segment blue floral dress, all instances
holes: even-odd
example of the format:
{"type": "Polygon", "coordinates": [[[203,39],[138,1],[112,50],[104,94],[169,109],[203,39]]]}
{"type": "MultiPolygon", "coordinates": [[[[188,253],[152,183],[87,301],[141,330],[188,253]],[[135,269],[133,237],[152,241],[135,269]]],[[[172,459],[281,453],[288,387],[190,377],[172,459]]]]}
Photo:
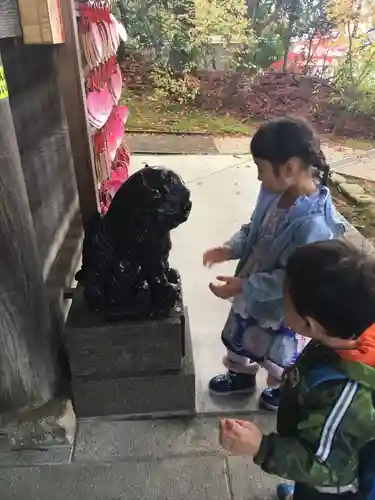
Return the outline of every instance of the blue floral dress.
{"type": "MultiPolygon", "coordinates": [[[[222,340],[228,351],[227,361],[228,367],[237,371],[249,372],[248,366],[255,363],[265,367],[273,378],[280,380],[284,369],[294,363],[297,357],[309,341],[282,324],[276,331],[265,324],[260,325],[257,320],[249,315],[245,297],[241,294],[234,298],[232,308],[222,333],[222,340]]],[[[261,272],[263,264],[270,250],[276,233],[280,231],[287,222],[289,209],[282,209],[278,207],[279,198],[277,198],[270,207],[261,224],[257,240],[247,261],[239,273],[238,277],[245,279],[250,277],[253,273],[261,272]]]]}

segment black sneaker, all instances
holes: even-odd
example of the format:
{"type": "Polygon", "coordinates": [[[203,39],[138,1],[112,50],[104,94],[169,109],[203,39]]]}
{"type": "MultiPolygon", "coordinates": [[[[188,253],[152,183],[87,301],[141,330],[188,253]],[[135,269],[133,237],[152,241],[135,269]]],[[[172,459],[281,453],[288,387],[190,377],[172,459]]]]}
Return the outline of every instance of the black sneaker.
{"type": "Polygon", "coordinates": [[[271,411],[277,411],[280,401],[281,393],[281,389],[279,388],[266,388],[262,393],[260,399],[260,406],[271,411]]]}
{"type": "Polygon", "coordinates": [[[232,372],[228,372],[225,374],[217,375],[210,380],[209,385],[209,390],[214,394],[218,396],[224,396],[234,394],[241,394],[252,395],[256,390],[256,376],[254,375],[244,374],[232,372]]]}

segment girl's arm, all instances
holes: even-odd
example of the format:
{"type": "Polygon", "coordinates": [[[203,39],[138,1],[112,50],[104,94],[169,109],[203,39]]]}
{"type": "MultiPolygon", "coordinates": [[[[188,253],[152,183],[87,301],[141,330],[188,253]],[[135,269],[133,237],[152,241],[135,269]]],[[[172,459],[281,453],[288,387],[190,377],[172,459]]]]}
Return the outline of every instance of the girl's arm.
{"type": "Polygon", "coordinates": [[[295,234],[293,241],[285,250],[280,257],[277,269],[269,272],[261,272],[252,274],[249,279],[243,281],[242,289],[250,314],[259,320],[261,326],[275,328],[279,326],[283,319],[283,288],[285,272],[284,271],[287,260],[297,247],[310,243],[330,239],[334,236],[329,226],[319,217],[307,218],[299,227],[295,234]]]}
{"type": "Polygon", "coordinates": [[[242,226],[240,230],[233,235],[223,246],[231,248],[231,259],[234,260],[241,259],[243,252],[248,236],[250,232],[250,228],[251,222],[242,226]]]}

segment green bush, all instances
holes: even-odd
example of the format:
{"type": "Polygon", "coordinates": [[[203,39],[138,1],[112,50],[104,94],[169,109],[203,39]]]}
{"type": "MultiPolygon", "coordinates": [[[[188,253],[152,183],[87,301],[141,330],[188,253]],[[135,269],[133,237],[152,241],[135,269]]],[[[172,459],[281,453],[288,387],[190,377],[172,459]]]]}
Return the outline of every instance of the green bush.
{"type": "Polygon", "coordinates": [[[176,103],[181,105],[185,105],[195,100],[199,94],[200,90],[200,83],[198,79],[191,75],[191,68],[187,65],[182,72],[178,73],[174,72],[171,67],[170,64],[164,61],[159,61],[155,63],[151,72],[151,78],[154,88],[154,96],[157,101],[165,100],[171,103],[176,103]]]}

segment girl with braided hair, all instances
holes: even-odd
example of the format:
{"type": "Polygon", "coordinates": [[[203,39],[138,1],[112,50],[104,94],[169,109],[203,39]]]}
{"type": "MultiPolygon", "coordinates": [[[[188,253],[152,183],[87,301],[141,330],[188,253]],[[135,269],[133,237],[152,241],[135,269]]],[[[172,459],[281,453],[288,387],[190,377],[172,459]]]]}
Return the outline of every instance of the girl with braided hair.
{"type": "Polygon", "coordinates": [[[261,405],[269,409],[277,411],[280,394],[280,386],[282,374],[285,368],[293,364],[307,342],[284,323],[283,290],[285,267],[289,257],[297,247],[308,243],[340,237],[346,229],[335,211],[327,184],[329,169],[318,139],[311,127],[300,118],[284,118],[271,121],[261,126],[251,140],[251,152],[258,169],[258,178],[262,183],[257,203],[250,222],[246,224],[224,245],[210,249],[203,256],[204,265],[209,266],[237,258],[239,263],[234,277],[218,276],[219,284],[210,284],[211,291],[220,299],[230,299],[233,304],[222,334],[222,340],[227,350],[223,362],[227,372],[211,379],[209,386],[212,393],[220,396],[237,393],[254,394],[256,387],[256,373],[261,365],[268,371],[268,388],[261,394],[261,405]]]}

